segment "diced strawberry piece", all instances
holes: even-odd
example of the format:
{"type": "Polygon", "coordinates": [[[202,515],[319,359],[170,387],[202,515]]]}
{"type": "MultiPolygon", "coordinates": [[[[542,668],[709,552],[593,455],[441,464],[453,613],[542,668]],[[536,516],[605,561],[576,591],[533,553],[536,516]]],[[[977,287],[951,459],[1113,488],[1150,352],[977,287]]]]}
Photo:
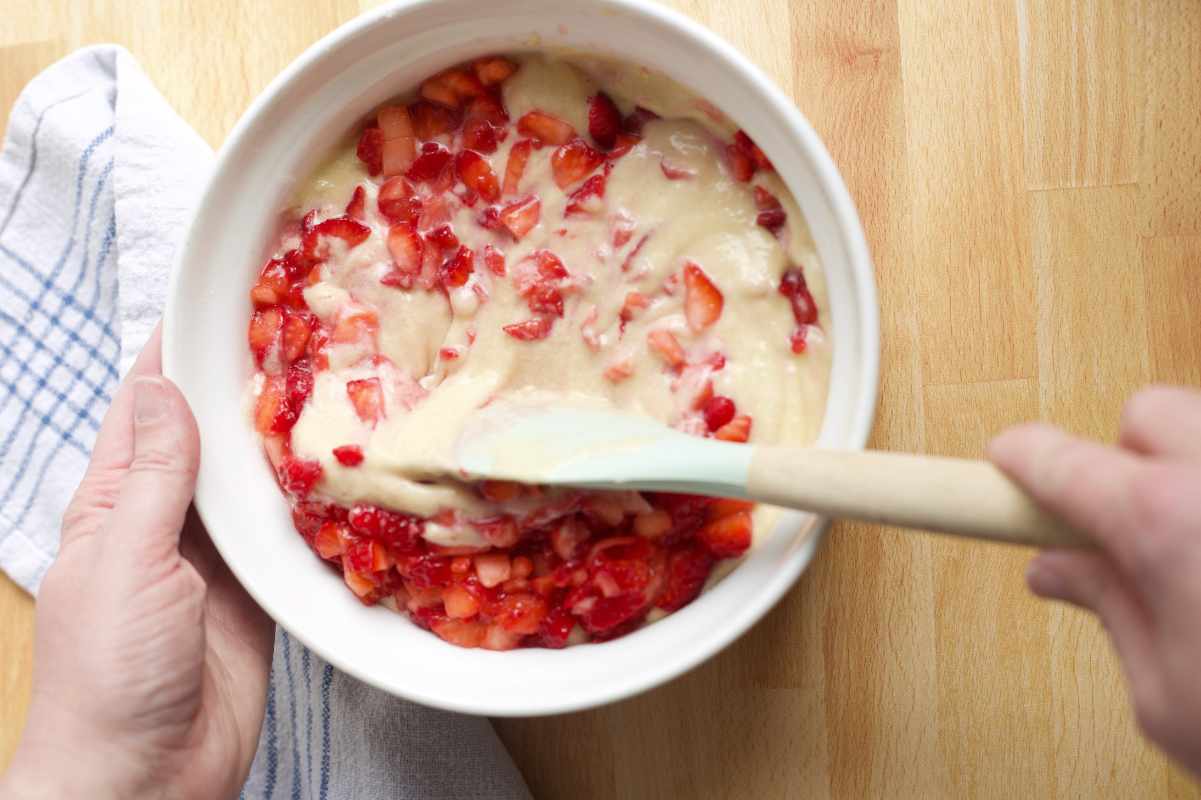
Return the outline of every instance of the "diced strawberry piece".
{"type": "Polygon", "coordinates": [[[702,413],[709,431],[716,431],[724,426],[732,420],[736,413],[736,406],[730,398],[720,395],[714,395],[704,405],[702,413]]]}
{"type": "Polygon", "coordinates": [[[392,222],[403,222],[415,224],[422,210],[422,202],[416,195],[415,189],[405,177],[395,176],[383,183],[379,190],[377,198],[377,205],[381,214],[392,222]]]}
{"type": "Polygon", "coordinates": [[[465,115],[465,120],[484,120],[500,131],[500,138],[503,138],[503,128],[509,123],[509,117],[500,100],[491,94],[485,94],[473,98],[469,103],[465,115]]]}
{"type": "Polygon", "coordinates": [[[345,212],[346,216],[359,220],[365,219],[365,191],[362,186],[356,186],[351,199],[345,208],[345,212]]]}
{"type": "Polygon", "coordinates": [[[559,280],[567,278],[569,274],[561,259],[551,251],[546,249],[539,249],[532,254],[538,269],[539,276],[546,280],[559,280]]]}
{"type": "Polygon", "coordinates": [[[532,195],[509,204],[502,208],[500,215],[500,221],[516,239],[521,239],[533,228],[538,224],[540,218],[541,202],[539,198],[532,195]]]}
{"type": "Polygon", "coordinates": [[[558,288],[542,283],[534,285],[526,294],[527,304],[531,312],[537,314],[542,313],[562,317],[564,313],[564,304],[562,294],[558,288]]]}
{"type": "Polygon", "coordinates": [[[417,554],[420,550],[420,541],[424,527],[424,522],[418,518],[364,504],[357,504],[350,509],[347,520],[352,530],[361,535],[378,540],[394,551],[400,554],[417,554]]]}
{"type": "Polygon", "coordinates": [[[553,324],[553,319],[548,317],[536,317],[520,323],[511,324],[503,327],[503,331],[514,338],[523,341],[531,341],[546,338],[549,334],[553,324]]]}
{"type": "Polygon", "coordinates": [[[257,364],[261,367],[268,352],[277,342],[283,323],[283,314],[278,308],[269,308],[254,312],[251,319],[248,332],[249,345],[257,364]]]}
{"type": "Polygon", "coordinates": [[[369,175],[378,175],[382,169],[382,148],[384,139],[382,130],[374,126],[365,129],[360,136],[356,151],[356,155],[365,166],[369,175]]]}
{"type": "Polygon", "coordinates": [[[439,349],[438,354],[439,358],[446,361],[451,361],[459,359],[462,354],[462,348],[456,347],[443,347],[439,349]]]}
{"type": "Polygon", "coordinates": [[[627,359],[610,364],[606,367],[603,374],[606,379],[614,383],[618,383],[628,378],[633,374],[634,368],[632,362],[627,359]]]}
{"type": "Polygon", "coordinates": [[[724,302],[722,294],[696,262],[688,261],[684,268],[685,298],[685,315],[689,328],[695,333],[699,333],[711,325],[720,317],[724,302]]]}
{"type": "Polygon", "coordinates": [[[583,184],[569,195],[569,200],[564,212],[564,217],[600,211],[605,190],[608,171],[588,178],[583,184]]]}
{"type": "Polygon", "coordinates": [[[443,107],[422,100],[411,104],[408,108],[413,125],[414,134],[418,139],[426,141],[453,131],[458,127],[459,121],[455,113],[443,107]]]}
{"type": "Polygon", "coordinates": [[[381,172],[383,176],[388,177],[403,175],[415,161],[417,150],[417,141],[415,137],[408,136],[392,139],[385,138],[381,150],[381,172]]]}
{"type": "Polygon", "coordinates": [[[510,631],[497,623],[488,627],[481,645],[485,649],[497,651],[505,651],[515,649],[520,641],[520,635],[510,631]]]}
{"type": "Polygon", "coordinates": [[[602,148],[608,149],[614,146],[617,136],[620,131],[622,122],[619,110],[610,97],[602,91],[589,98],[588,113],[589,132],[593,140],[602,148]]]}
{"type": "Polygon", "coordinates": [[[459,247],[460,242],[453,229],[449,224],[443,224],[426,233],[424,238],[426,242],[432,245],[441,251],[447,251],[459,247]]]}
{"type": "Polygon", "coordinates": [[[786,212],[781,208],[776,208],[771,210],[761,211],[756,218],[757,224],[774,234],[782,228],[786,221],[786,212]]]}
{"type": "Polygon", "coordinates": [[[462,143],[465,148],[483,153],[494,153],[498,146],[497,134],[493,125],[485,119],[467,119],[463,127],[462,143]]]}
{"type": "Polygon", "coordinates": [[[293,313],[287,315],[283,324],[281,342],[281,352],[285,362],[290,364],[305,354],[308,341],[311,335],[314,319],[307,313],[293,313]]]}
{"type": "Polygon", "coordinates": [[[713,567],[714,562],[712,557],[704,548],[694,545],[689,545],[671,553],[667,560],[666,576],[661,590],[655,600],[656,606],[666,611],[674,611],[688,604],[699,595],[713,567]]]}
{"type": "Polygon", "coordinates": [[[517,125],[518,131],[523,135],[535,138],[547,144],[554,145],[563,145],[576,137],[575,129],[567,122],[554,116],[541,111],[530,111],[518,120],[517,125]]]}
{"type": "Polygon", "coordinates": [[[388,105],[380,108],[376,115],[377,122],[385,140],[414,136],[414,130],[408,108],[398,105],[388,105]]]}
{"type": "Polygon", "coordinates": [[[458,619],[440,619],[433,622],[430,627],[433,633],[445,641],[456,646],[466,648],[477,648],[484,644],[485,637],[489,629],[479,622],[469,621],[458,619]]]}
{"type": "Polygon", "coordinates": [[[455,253],[442,264],[439,270],[439,279],[442,285],[447,288],[459,287],[465,284],[470,277],[474,269],[474,252],[466,246],[460,246],[455,253]]]}
{"type": "Polygon", "coordinates": [[[625,594],[614,597],[600,597],[581,618],[582,626],[597,639],[609,638],[625,632],[624,625],[637,622],[645,613],[646,608],[643,598],[634,594],[625,594]]]}
{"type": "Polygon", "coordinates": [[[505,503],[518,497],[523,492],[520,484],[512,481],[498,480],[484,480],[480,486],[481,494],[490,501],[496,503],[505,503]]]}
{"type": "Polygon", "coordinates": [[[381,384],[378,378],[352,380],[347,383],[347,393],[360,419],[370,425],[374,426],[378,420],[385,416],[384,407],[384,398],[381,384]]]}
{"type": "Polygon", "coordinates": [[[402,572],[412,583],[416,588],[427,588],[439,586],[448,586],[451,582],[450,560],[444,557],[428,554],[405,559],[402,563],[402,572]]]}
{"type": "Polygon", "coordinates": [[[352,467],[358,466],[363,462],[364,456],[361,446],[357,445],[343,445],[333,449],[332,452],[337,461],[343,466],[352,467]]]}
{"type": "Polygon", "coordinates": [[[379,326],[378,316],[371,310],[353,309],[347,309],[340,315],[332,333],[332,340],[336,343],[341,344],[357,342],[365,338],[374,336],[379,326]]]}
{"type": "Polygon", "coordinates": [[[422,147],[420,153],[406,172],[407,177],[414,181],[427,183],[436,181],[448,167],[453,159],[451,152],[446,148],[435,142],[426,142],[422,147]]]}
{"type": "Polygon", "coordinates": [[[484,262],[491,273],[499,277],[504,277],[506,273],[506,267],[504,254],[499,250],[491,245],[486,245],[483,254],[484,262]]]}
{"type": "Polygon", "coordinates": [[[696,534],[712,555],[718,558],[730,558],[739,556],[749,548],[751,543],[752,518],[749,512],[741,511],[709,522],[702,526],[696,534]]]}
{"type": "Polygon", "coordinates": [[[734,144],[750,158],[756,169],[774,170],[774,166],[763,152],[744,131],[740,129],[735,133],[734,140],[734,144]]]}
{"type": "Polygon", "coordinates": [[[505,553],[487,553],[476,556],[474,560],[476,574],[480,582],[484,587],[489,588],[499,585],[509,579],[511,575],[511,561],[505,553]]]}
{"type": "Polygon", "coordinates": [[[520,592],[509,595],[501,600],[494,618],[501,625],[510,632],[521,635],[536,634],[548,610],[547,603],[543,598],[535,594],[520,592]]]}
{"type": "Polygon", "coordinates": [[[469,590],[460,585],[453,585],[445,590],[443,594],[443,602],[447,615],[454,619],[466,619],[477,615],[480,609],[480,602],[469,590]]]}
{"type": "Polygon", "coordinates": [[[320,479],[323,471],[320,463],[312,460],[290,458],[285,460],[280,472],[281,483],[286,490],[302,498],[308,495],[311,490],[320,479]]]}
{"type": "Polygon", "coordinates": [[[637,135],[641,135],[645,124],[653,120],[659,119],[659,115],[652,111],[641,106],[636,106],[633,112],[626,117],[623,122],[623,127],[626,132],[637,135]]]}
{"type": "Polygon", "coordinates": [[[695,410],[702,410],[705,406],[714,395],[713,385],[711,380],[706,380],[691,402],[691,407],[695,410]]]}
{"type": "Polygon", "coordinates": [[[753,510],[755,504],[751,501],[732,498],[714,498],[708,509],[708,517],[710,520],[717,519],[740,512],[753,510]]]}
{"type": "Polygon", "coordinates": [[[577,137],[555,150],[551,157],[552,172],[557,185],[564,189],[587,176],[604,162],[604,156],[581,139],[577,137]]]}
{"type": "Polygon", "coordinates": [[[313,547],[322,558],[330,559],[342,556],[345,548],[341,526],[334,522],[325,522],[319,529],[313,537],[313,547]]]}
{"type": "Polygon", "coordinates": [[[647,336],[649,346],[663,359],[666,364],[674,369],[681,367],[686,363],[686,354],[675,335],[669,331],[661,329],[649,332],[647,336]]]}
{"type": "Polygon", "coordinates": [[[459,68],[452,68],[425,81],[420,88],[420,94],[425,99],[449,108],[459,108],[469,99],[486,93],[486,89],[475,75],[459,68]]]}
{"type": "Polygon", "coordinates": [[[329,239],[341,239],[347,248],[354,248],[370,237],[371,229],[359,222],[346,216],[328,218],[315,225],[303,238],[303,247],[304,255],[311,260],[319,260],[329,257],[329,239]]]}
{"type": "Polygon", "coordinates": [[[309,276],[313,264],[303,255],[299,249],[288,250],[282,260],[284,269],[290,280],[295,281],[300,281],[309,276]]]}
{"type": "Polygon", "coordinates": [[[727,160],[732,175],[738,182],[749,182],[753,176],[756,168],[753,159],[734,144],[726,145],[727,160]]]}
{"type": "Polygon", "coordinates": [[[278,259],[271,259],[264,266],[255,285],[252,289],[250,295],[251,300],[256,308],[264,308],[282,303],[287,298],[290,288],[289,276],[286,269],[285,261],[278,259]]]}
{"type": "Polygon", "coordinates": [[[621,310],[619,316],[623,323],[631,320],[641,311],[646,309],[650,304],[650,298],[640,292],[632,291],[627,293],[621,310]]]}
{"type": "MultiPolygon", "coordinates": [[[[571,561],[578,558],[581,545],[589,538],[589,530],[574,518],[568,518],[551,531],[550,542],[555,554],[565,561],[571,561]]],[[[624,515],[619,512],[618,516],[613,525],[620,524],[624,515]]]]}
{"type": "Polygon", "coordinates": [[[791,351],[795,354],[803,354],[807,349],[807,338],[809,326],[805,325],[801,325],[794,329],[790,334],[789,341],[791,351]]]}
{"type": "Polygon", "coordinates": [[[668,532],[672,526],[672,520],[670,514],[663,510],[654,510],[635,515],[633,522],[633,529],[636,534],[648,538],[657,538],[668,532]]]}
{"type": "MultiPolygon", "coordinates": [[[[447,222],[452,218],[453,210],[448,199],[441,194],[425,198],[422,202],[422,210],[419,223],[420,229],[430,229],[447,222]]],[[[450,174],[449,169],[445,174],[450,174]]]]}
{"type": "Polygon", "coordinates": [[[533,144],[532,140],[525,139],[515,143],[510,151],[506,168],[503,187],[503,195],[515,195],[519,188],[520,181],[531,153],[533,144]]]}
{"type": "Polygon", "coordinates": [[[295,415],[299,416],[308,398],[312,393],[314,382],[312,367],[308,361],[299,361],[288,368],[285,381],[286,402],[295,415]]]}
{"type": "Polygon", "coordinates": [[[543,620],[539,631],[541,644],[545,647],[558,649],[566,646],[567,642],[576,623],[574,617],[565,608],[552,608],[543,620]]]}
{"type": "Polygon", "coordinates": [[[661,171],[666,178],[673,181],[691,179],[696,177],[696,171],[688,168],[676,166],[665,159],[661,159],[660,163],[661,171]]]}
{"type": "Polygon", "coordinates": [[[488,202],[494,202],[500,198],[500,187],[496,176],[488,162],[478,153],[472,150],[464,150],[457,155],[455,160],[456,170],[460,178],[465,185],[477,193],[488,202]]]}
{"type": "Polygon", "coordinates": [[[349,569],[344,566],[343,573],[344,582],[360,600],[369,605],[373,604],[377,601],[375,593],[378,588],[369,575],[361,574],[349,569]]]}
{"type": "Polygon", "coordinates": [[[641,137],[633,134],[623,132],[618,134],[614,146],[606,153],[606,157],[612,162],[627,154],[631,150],[641,141],[641,137]]]}
{"type": "Polygon", "coordinates": [[[806,282],[803,271],[800,267],[792,267],[783,274],[778,289],[779,293],[789,299],[796,321],[800,325],[809,325],[816,324],[818,320],[818,309],[806,282]]]}
{"type": "Polygon", "coordinates": [[[776,209],[782,207],[777,197],[761,186],[754,186],[753,191],[754,201],[757,209],[761,211],[776,209]]]}
{"type": "Polygon", "coordinates": [[[295,421],[295,415],[287,405],[285,393],[285,382],[283,376],[272,376],[265,380],[256,401],[255,412],[255,428],[261,434],[266,436],[272,433],[286,433],[295,421]]]}
{"type": "Polygon", "coordinates": [[[486,86],[493,86],[502,82],[512,75],[517,69],[517,65],[505,58],[493,56],[477,59],[472,65],[473,70],[480,83],[486,86]]]}
{"type": "Polygon", "coordinates": [[[472,520],[471,525],[476,528],[483,537],[491,546],[499,548],[508,548],[516,545],[520,537],[520,531],[515,520],[512,516],[502,514],[490,518],[472,520]]]}
{"type": "Polygon", "coordinates": [[[752,418],[747,415],[738,415],[725,425],[714,432],[714,437],[720,440],[738,443],[748,442],[752,425],[752,418]]]}
{"type": "Polygon", "coordinates": [[[385,277],[384,285],[395,285],[401,288],[411,288],[416,277],[421,269],[423,257],[423,241],[411,224],[398,222],[389,229],[387,244],[396,269],[385,277]]]}

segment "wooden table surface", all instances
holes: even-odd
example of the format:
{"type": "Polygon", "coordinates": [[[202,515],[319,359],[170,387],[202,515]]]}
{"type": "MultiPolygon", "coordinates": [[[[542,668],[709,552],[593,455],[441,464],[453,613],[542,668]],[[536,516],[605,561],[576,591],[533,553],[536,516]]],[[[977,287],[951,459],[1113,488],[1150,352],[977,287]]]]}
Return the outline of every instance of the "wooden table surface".
{"type": "MultiPolygon", "coordinates": [[[[735,43],[791,94],[833,152],[861,212],[877,267],[882,315],[882,393],[873,446],[975,457],[992,434],[1020,420],[1043,418],[1093,436],[1112,437],[1124,398],[1150,380],[1201,385],[1201,4],[1194,0],[882,0],[869,3],[832,0],[676,0],[673,4],[735,43]]],[[[1029,552],[897,534],[860,525],[836,525],[813,567],[774,612],[727,652],[665,688],[605,709],[555,718],[499,722],[498,727],[538,797],[1198,797],[1198,788],[1139,738],[1116,661],[1098,624],[1087,615],[1032,600],[1021,582],[1029,552]]],[[[49,0],[9,5],[0,18],[0,105],[6,112],[26,81],[55,59],[86,43],[115,40],[130,49],[180,113],[216,147],[254,96],[303,48],[362,9],[355,0],[227,0],[140,2],[49,0]]],[[[32,603],[6,580],[0,587],[0,760],[5,763],[19,733],[29,687],[32,603]]]]}

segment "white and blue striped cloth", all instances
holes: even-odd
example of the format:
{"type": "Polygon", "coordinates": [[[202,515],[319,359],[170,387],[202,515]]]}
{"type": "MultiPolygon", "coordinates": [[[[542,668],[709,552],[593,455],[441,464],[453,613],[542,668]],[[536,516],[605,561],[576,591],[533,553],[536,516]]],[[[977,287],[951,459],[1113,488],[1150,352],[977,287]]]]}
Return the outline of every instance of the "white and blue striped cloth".
{"type": "MultiPolygon", "coordinates": [[[[209,170],[212,151],[171,109],[128,53],[113,45],[83,49],[45,70],[25,88],[13,109],[0,158],[0,568],[33,594],[56,553],[62,514],[85,469],[100,422],[119,379],[146,340],[161,311],[172,253],[209,170]]],[[[340,673],[279,629],[260,745],[242,797],[311,800],[334,798],[528,798],[523,780],[486,720],[432,710],[387,696],[340,673]]]]}

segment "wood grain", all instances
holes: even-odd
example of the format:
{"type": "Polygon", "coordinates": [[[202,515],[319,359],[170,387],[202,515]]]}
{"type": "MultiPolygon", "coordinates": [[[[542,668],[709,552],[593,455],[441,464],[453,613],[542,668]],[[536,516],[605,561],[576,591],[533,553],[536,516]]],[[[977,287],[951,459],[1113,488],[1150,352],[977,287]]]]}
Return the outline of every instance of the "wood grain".
{"type": "MultiPolygon", "coordinates": [[[[674,0],[672,4],[733,42],[793,96],[830,148],[859,207],[878,270],[882,340],[881,402],[873,446],[975,457],[993,434],[1016,421],[1043,416],[1086,435],[1110,437],[1125,396],[1146,381],[1201,382],[1201,6],[1193,0],[975,0],[840,2],[832,0],[674,0]]],[[[497,726],[539,798],[1201,797],[1197,787],[1138,737],[1118,666],[1100,627],[1089,615],[1032,600],[1021,582],[1028,551],[919,538],[867,526],[836,524],[813,568],[769,616],[727,651],[667,687],[607,708],[553,718],[499,721],[497,726]]],[[[213,145],[219,144],[252,98],[306,45],[377,0],[214,0],[201,4],[172,0],[51,0],[14,5],[0,20],[0,114],[37,71],[82,44],[113,40],[132,50],[172,105],[213,145]]],[[[7,581],[0,582],[0,765],[15,747],[28,696],[33,604],[7,581]]]]}

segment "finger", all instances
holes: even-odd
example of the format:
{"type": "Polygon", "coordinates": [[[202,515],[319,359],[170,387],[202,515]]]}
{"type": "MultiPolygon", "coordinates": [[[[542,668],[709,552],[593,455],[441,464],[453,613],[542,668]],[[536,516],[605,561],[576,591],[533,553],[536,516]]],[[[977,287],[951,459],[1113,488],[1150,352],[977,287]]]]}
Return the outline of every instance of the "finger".
{"type": "Polygon", "coordinates": [[[85,535],[93,534],[103,521],[104,516],[115,504],[119,494],[120,482],[133,457],[132,382],[138,377],[159,375],[161,371],[161,324],[156,328],[125,379],[118,388],[105,415],[92,450],[88,468],[64,515],[61,542],[65,546],[85,535]]]}
{"type": "Polygon", "coordinates": [[[1042,507],[1093,539],[1125,568],[1134,563],[1137,505],[1132,500],[1132,485],[1143,467],[1137,457],[1124,451],[1073,437],[1052,426],[1035,423],[1013,428],[997,437],[989,446],[989,457],[1042,507]]]}
{"type": "Polygon", "coordinates": [[[1036,557],[1027,570],[1027,581],[1032,591],[1041,597],[1063,601],[1096,613],[1109,634],[1132,684],[1153,673],[1153,642],[1151,618],[1136,587],[1124,577],[1112,560],[1101,553],[1060,550],[1048,550],[1036,557]]]}
{"type": "Polygon", "coordinates": [[[132,381],[133,452],[129,467],[121,481],[119,498],[106,523],[106,533],[119,541],[119,546],[137,548],[152,561],[164,557],[177,550],[181,528],[193,494],[199,461],[199,437],[195,421],[180,390],[166,378],[141,376],[132,381]]]}
{"type": "Polygon", "coordinates": [[[1121,419],[1119,441],[1124,447],[1144,455],[1187,460],[1201,460],[1201,392],[1177,387],[1157,386],[1138,391],[1125,405],[1121,419]]]}

